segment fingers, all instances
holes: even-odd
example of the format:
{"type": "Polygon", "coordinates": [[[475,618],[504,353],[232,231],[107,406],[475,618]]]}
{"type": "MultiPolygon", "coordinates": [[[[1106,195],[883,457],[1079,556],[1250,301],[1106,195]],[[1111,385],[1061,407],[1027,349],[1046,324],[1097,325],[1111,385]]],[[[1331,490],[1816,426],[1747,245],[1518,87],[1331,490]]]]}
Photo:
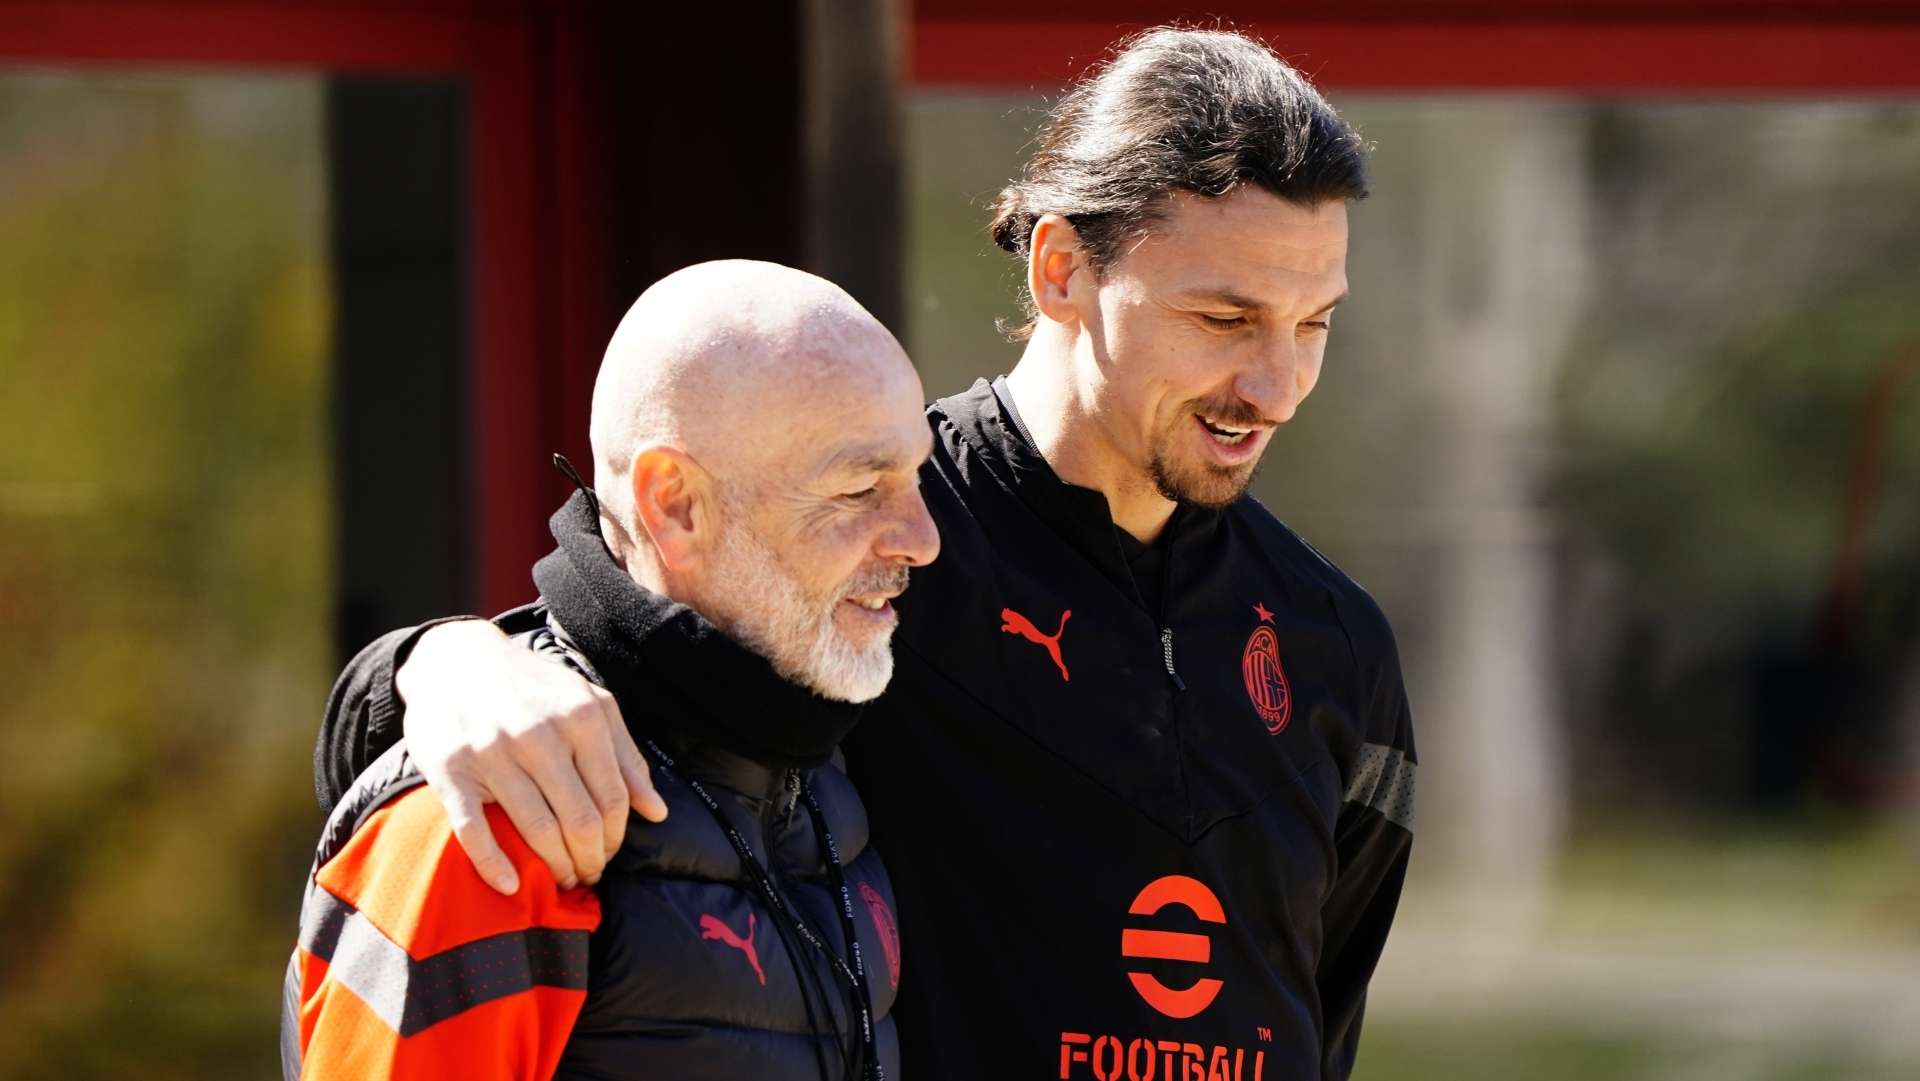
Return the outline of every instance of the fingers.
{"type": "Polygon", "coordinates": [[[669,813],[666,804],[653,785],[650,768],[615,708],[614,747],[630,806],[645,819],[654,822],[664,821],[669,813]]]}
{"type": "Polygon", "coordinates": [[[548,729],[529,733],[517,746],[528,756],[520,762],[555,818],[575,878],[590,884],[597,881],[607,859],[605,835],[601,813],[581,776],[573,754],[567,744],[548,729]]]}
{"type": "Polygon", "coordinates": [[[570,890],[580,882],[571,850],[565,840],[559,820],[533,779],[523,772],[515,770],[496,776],[489,783],[496,800],[526,842],[546,865],[561,888],[570,890]]]}
{"type": "Polygon", "coordinates": [[[484,803],[477,789],[469,782],[450,782],[441,794],[456,839],[483,879],[499,893],[510,895],[519,889],[519,876],[494,837],[484,812],[484,803]]]}
{"type": "MultiPolygon", "coordinates": [[[[618,850],[625,831],[628,808],[628,794],[617,757],[612,734],[605,720],[604,711],[596,709],[594,717],[580,726],[573,736],[573,761],[585,787],[600,816],[603,854],[609,858],[618,850]]],[[[598,697],[607,697],[600,691],[598,697]]]]}

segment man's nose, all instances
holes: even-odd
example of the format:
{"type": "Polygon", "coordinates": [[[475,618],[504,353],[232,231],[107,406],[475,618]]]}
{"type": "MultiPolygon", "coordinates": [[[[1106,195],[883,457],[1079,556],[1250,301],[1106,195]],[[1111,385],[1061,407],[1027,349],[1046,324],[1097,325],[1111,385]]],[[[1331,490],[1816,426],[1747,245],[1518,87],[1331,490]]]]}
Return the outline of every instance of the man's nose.
{"type": "Polygon", "coordinates": [[[1303,395],[1300,380],[1302,359],[1299,346],[1289,332],[1280,341],[1264,344],[1257,361],[1242,371],[1235,381],[1234,389],[1245,402],[1259,410],[1265,420],[1282,424],[1292,418],[1303,395]]]}
{"type": "Polygon", "coordinates": [[[876,543],[875,554],[881,558],[911,566],[923,566],[931,563],[938,555],[940,548],[939,534],[919,490],[915,487],[907,492],[901,501],[900,513],[876,543]]]}

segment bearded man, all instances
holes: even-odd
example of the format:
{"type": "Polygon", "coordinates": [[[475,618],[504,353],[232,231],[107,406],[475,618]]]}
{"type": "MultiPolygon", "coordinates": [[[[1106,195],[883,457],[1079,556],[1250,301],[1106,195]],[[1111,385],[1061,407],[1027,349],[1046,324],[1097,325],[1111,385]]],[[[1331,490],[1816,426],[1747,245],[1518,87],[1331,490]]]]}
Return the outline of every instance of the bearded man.
{"type": "MultiPolygon", "coordinates": [[[[1230,32],[1160,29],[1135,37],[1055,104],[1024,174],[1000,195],[991,232],[1024,269],[1029,311],[1024,354],[1012,374],[936,402],[926,411],[936,448],[920,479],[946,552],[902,607],[898,673],[846,750],[896,877],[912,959],[900,996],[904,1063],[918,1078],[1343,1079],[1353,1069],[1366,991],[1400,897],[1411,841],[1415,757],[1408,707],[1390,627],[1364,591],[1245,493],[1274,428],[1289,420],[1316,384],[1346,280],[1347,203],[1366,194],[1364,143],[1301,76],[1260,43],[1230,32]]],[[[405,732],[430,751],[450,807],[496,797],[561,875],[598,873],[606,844],[650,793],[613,771],[620,725],[595,723],[578,686],[556,674],[504,671],[507,646],[483,623],[398,632],[361,655],[341,679],[316,762],[323,794],[364,754],[405,732]]],[[[467,851],[508,889],[493,842],[480,828],[460,834],[467,851]]]]}
{"type": "Polygon", "coordinates": [[[918,377],[893,337],[841,290],[813,276],[767,263],[705,263],[662,279],[633,305],[611,343],[595,386],[591,427],[596,477],[551,518],[557,549],[533,568],[542,599],[499,620],[514,645],[509,665],[571,673],[610,714],[624,705],[652,759],[654,782],[629,763],[652,827],[629,834],[593,887],[559,881],[501,814],[490,823],[520,884],[512,895],[493,891],[454,849],[450,819],[427,789],[404,741],[380,757],[351,785],[330,819],[308,889],[283,1018],[283,1067],[287,1079],[785,1078],[848,1081],[898,1076],[898,1048],[890,1011],[902,968],[891,886],[872,849],[860,798],[829,757],[892,673],[893,600],[939,547],[915,478],[930,449],[918,377]],[[798,410],[785,425],[738,424],[775,410],[798,410]]]}

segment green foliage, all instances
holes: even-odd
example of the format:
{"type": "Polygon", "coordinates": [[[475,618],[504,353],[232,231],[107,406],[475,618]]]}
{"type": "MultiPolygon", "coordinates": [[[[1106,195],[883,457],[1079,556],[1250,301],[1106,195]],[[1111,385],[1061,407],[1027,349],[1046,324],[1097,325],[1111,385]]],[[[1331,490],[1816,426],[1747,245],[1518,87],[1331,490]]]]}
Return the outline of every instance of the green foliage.
{"type": "Polygon", "coordinates": [[[278,981],[292,940],[302,870],[317,824],[304,763],[331,671],[331,503],[328,441],[328,328],[320,87],[313,79],[0,76],[0,431],[0,603],[8,614],[0,650],[0,916],[11,930],[0,953],[0,1076],[256,1078],[273,1068],[278,981]]]}
{"type": "MultiPolygon", "coordinates": [[[[1562,391],[1568,433],[1557,503],[1593,546],[1624,554],[1630,588],[1668,621],[1689,625],[1698,633],[1733,631],[1786,611],[1811,622],[1831,580],[1856,450],[1878,378],[1912,351],[1920,353],[1920,273],[1906,261],[1874,268],[1881,273],[1856,289],[1838,282],[1790,311],[1758,311],[1701,354],[1678,358],[1667,341],[1610,342],[1604,355],[1570,367],[1562,391]]],[[[1920,378],[1893,399],[1867,552],[1871,569],[1883,575],[1912,567],[1920,541],[1920,378]]]]}

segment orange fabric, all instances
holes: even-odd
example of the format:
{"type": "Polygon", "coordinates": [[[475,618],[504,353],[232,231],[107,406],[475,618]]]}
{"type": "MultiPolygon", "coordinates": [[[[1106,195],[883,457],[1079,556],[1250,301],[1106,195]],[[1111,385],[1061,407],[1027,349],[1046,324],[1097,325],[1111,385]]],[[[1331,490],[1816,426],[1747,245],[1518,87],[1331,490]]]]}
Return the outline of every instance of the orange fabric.
{"type": "MultiPolygon", "coordinates": [[[[536,928],[592,931],[600,921],[599,899],[588,887],[560,892],[547,869],[497,807],[488,806],[489,825],[522,878],[516,895],[500,896],[481,879],[455,840],[438,799],[422,786],[408,792],[371,815],[342,852],[318,872],[318,885],[350,904],[416,961],[493,935],[536,928]]],[[[327,963],[301,950],[303,1077],[320,1081],[407,1081],[456,1077],[473,1081],[544,1081],[551,1077],[585,997],[585,991],[541,986],[480,1004],[404,1038],[346,987],[329,978],[327,963]]]]}
{"type": "Polygon", "coordinates": [[[363,913],[389,938],[405,946],[416,959],[502,932],[532,927],[591,930],[599,923],[598,899],[589,887],[561,893],[546,865],[534,854],[496,804],[485,808],[494,835],[520,875],[521,887],[512,897],[499,894],[483,881],[456,840],[437,797],[423,786],[414,788],[375,812],[340,853],[319,872],[319,884],[363,913]]]}

